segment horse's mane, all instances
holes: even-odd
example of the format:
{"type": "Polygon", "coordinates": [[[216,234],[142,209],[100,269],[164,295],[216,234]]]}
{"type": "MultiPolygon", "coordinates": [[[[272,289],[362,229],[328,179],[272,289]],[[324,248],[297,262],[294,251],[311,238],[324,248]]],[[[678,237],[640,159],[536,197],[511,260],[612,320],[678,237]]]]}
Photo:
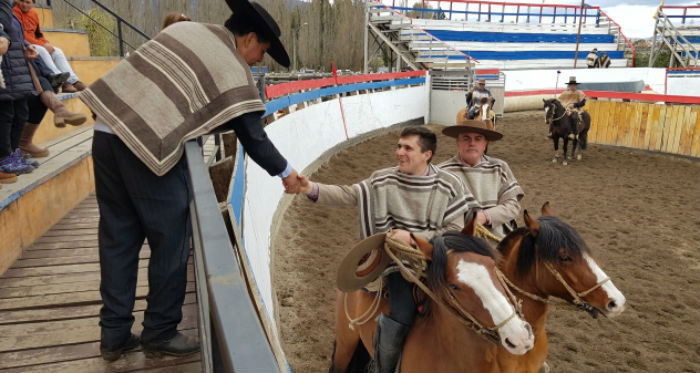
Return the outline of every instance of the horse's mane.
{"type": "Polygon", "coordinates": [[[545,105],[552,104],[552,103],[556,106],[562,108],[563,108],[563,104],[556,98],[552,98],[550,99],[546,99],[545,101],[545,105]]]}
{"type": "Polygon", "coordinates": [[[436,236],[431,241],[433,248],[432,260],[427,269],[427,283],[430,289],[437,293],[445,286],[445,278],[447,259],[447,251],[452,250],[456,252],[470,252],[489,257],[496,261],[500,260],[500,254],[494,250],[481,238],[466,235],[458,231],[448,231],[440,236],[436,236]]]}
{"type": "Polygon", "coordinates": [[[540,260],[548,262],[555,262],[560,260],[560,249],[566,250],[567,255],[574,260],[579,260],[583,253],[590,253],[590,250],[583,240],[574,228],[553,216],[543,216],[537,219],[539,226],[539,232],[536,238],[532,236],[527,228],[523,227],[512,232],[505,237],[498,246],[499,249],[502,253],[512,240],[518,237],[523,236],[518,254],[516,265],[516,271],[519,276],[525,276],[535,264],[536,260],[540,260]]]}

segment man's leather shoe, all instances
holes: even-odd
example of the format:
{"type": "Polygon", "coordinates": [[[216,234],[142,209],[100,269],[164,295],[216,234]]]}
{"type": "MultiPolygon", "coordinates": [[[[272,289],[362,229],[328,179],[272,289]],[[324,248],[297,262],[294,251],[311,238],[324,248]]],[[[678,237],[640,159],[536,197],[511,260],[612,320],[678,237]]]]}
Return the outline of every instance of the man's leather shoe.
{"type": "Polygon", "coordinates": [[[118,359],[125,351],[133,349],[139,346],[140,342],[140,338],[132,333],[126,343],[122,346],[118,348],[112,350],[106,349],[101,346],[100,351],[103,359],[107,361],[114,361],[118,359]]]}
{"type": "Polygon", "coordinates": [[[198,352],[200,351],[200,343],[195,339],[179,332],[172,338],[165,341],[160,341],[142,342],[144,353],[148,356],[152,356],[157,357],[163,355],[163,354],[177,356],[183,356],[198,352]]]}
{"type": "Polygon", "coordinates": [[[70,78],[70,74],[67,72],[63,72],[65,73],[53,74],[46,76],[50,84],[54,90],[58,89],[60,87],[70,78]]]}

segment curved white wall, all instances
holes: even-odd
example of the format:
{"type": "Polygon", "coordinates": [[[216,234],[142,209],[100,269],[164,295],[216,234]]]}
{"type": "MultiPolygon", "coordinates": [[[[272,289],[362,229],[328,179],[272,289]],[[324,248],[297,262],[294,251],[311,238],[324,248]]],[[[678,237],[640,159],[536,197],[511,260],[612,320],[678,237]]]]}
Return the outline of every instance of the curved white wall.
{"type": "MultiPolygon", "coordinates": [[[[246,183],[242,222],[243,243],[269,319],[274,324],[273,293],[271,283],[270,254],[270,234],[274,214],[283,195],[283,188],[279,178],[271,177],[255,163],[248,159],[246,166],[246,183]]],[[[295,169],[304,170],[325,152],[347,140],[342,122],[339,100],[337,99],[315,104],[285,116],[266,127],[267,134],[295,169]]],[[[382,92],[343,97],[342,102],[350,138],[378,129],[388,127],[394,124],[428,116],[429,94],[427,84],[418,87],[400,88],[382,92]]]]}
{"type": "MultiPolygon", "coordinates": [[[[598,68],[596,69],[571,69],[523,70],[514,70],[504,71],[506,76],[505,83],[505,88],[506,92],[518,91],[529,91],[549,89],[555,89],[564,90],[568,81],[570,76],[576,76],[577,81],[586,83],[599,82],[625,82],[642,80],[654,91],[661,94],[664,92],[665,72],[665,68],[610,68],[604,69],[598,68]],[[560,71],[559,78],[557,83],[557,71],[560,71]]],[[[579,61],[579,65],[585,64],[585,61],[579,61]]]]}

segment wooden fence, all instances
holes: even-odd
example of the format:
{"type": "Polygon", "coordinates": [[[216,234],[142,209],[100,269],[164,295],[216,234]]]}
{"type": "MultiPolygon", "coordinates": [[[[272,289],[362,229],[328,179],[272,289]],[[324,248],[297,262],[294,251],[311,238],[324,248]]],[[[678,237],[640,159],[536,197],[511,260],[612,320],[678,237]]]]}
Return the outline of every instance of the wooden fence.
{"type": "Polygon", "coordinates": [[[620,146],[638,149],[676,154],[694,157],[700,157],[700,105],[672,103],[661,104],[644,102],[621,102],[597,100],[589,98],[585,107],[591,116],[591,128],[589,132],[589,141],[593,143],[620,146]]]}

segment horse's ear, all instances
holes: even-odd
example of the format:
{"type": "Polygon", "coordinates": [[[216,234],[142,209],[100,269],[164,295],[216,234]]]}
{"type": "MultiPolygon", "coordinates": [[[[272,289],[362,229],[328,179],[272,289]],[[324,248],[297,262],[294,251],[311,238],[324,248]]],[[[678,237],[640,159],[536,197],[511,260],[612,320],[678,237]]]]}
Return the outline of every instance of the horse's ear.
{"type": "Polygon", "coordinates": [[[524,210],[524,218],[525,224],[528,229],[533,237],[537,237],[540,228],[538,222],[534,219],[528,214],[527,210],[524,210]]]}
{"type": "Polygon", "coordinates": [[[541,214],[544,216],[549,216],[554,215],[550,206],[549,202],[548,201],[544,203],[541,209],[541,214]]]}
{"type": "Polygon", "coordinates": [[[461,233],[469,236],[473,236],[475,235],[476,225],[476,217],[478,212],[474,212],[473,216],[467,220],[461,232],[461,233]]]}
{"type": "Polygon", "coordinates": [[[410,233],[411,237],[416,243],[418,248],[428,259],[432,260],[433,249],[433,245],[430,243],[416,236],[412,233],[410,233]]]}
{"type": "Polygon", "coordinates": [[[543,99],[543,103],[546,103],[546,99],[543,98],[542,101],[543,99]]]}

